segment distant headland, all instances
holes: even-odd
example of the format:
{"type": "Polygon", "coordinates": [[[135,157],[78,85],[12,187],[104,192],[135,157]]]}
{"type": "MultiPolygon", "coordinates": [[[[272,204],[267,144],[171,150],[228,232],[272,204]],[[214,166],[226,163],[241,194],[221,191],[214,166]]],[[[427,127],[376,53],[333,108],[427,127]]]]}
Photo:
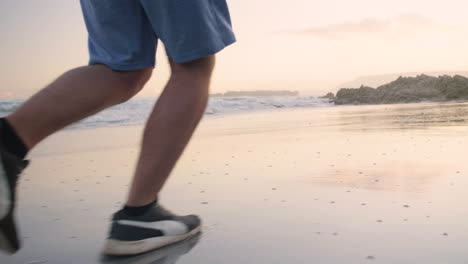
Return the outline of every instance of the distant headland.
{"type": "Polygon", "coordinates": [[[456,100],[468,100],[468,78],[459,75],[451,76],[446,75],[435,77],[422,74],[415,77],[400,77],[394,81],[380,86],[376,88],[365,86],[358,88],[343,88],[338,91],[336,95],[329,93],[321,98],[326,98],[338,105],[361,104],[381,104],[404,103],[424,102],[425,101],[438,102],[456,100]]]}
{"type": "Polygon", "coordinates": [[[282,90],[278,91],[268,90],[256,90],[254,91],[230,91],[223,93],[218,93],[212,94],[209,96],[216,97],[232,97],[251,96],[298,96],[300,92],[294,91],[282,90]]]}

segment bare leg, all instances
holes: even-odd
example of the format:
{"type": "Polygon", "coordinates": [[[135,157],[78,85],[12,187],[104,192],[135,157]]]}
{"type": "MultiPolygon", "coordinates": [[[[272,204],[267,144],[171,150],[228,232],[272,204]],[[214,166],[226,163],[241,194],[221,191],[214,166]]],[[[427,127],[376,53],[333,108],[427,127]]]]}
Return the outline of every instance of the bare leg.
{"type": "Polygon", "coordinates": [[[146,82],[151,77],[152,68],[128,72],[120,72],[114,71],[103,65],[93,65],[74,69],[66,73],[61,76],[47,87],[39,92],[26,102],[16,111],[7,118],[9,122],[15,129],[29,149],[48,136],[64,127],[113,105],[124,102],[140,91],[146,82]]]}
{"type": "Polygon", "coordinates": [[[158,193],[162,187],[190,139],[204,112],[208,99],[211,74],[214,67],[215,59],[214,55],[188,63],[180,64],[170,61],[172,74],[147,123],[144,133],[141,152],[127,202],[127,206],[140,206],[148,204],[156,199],[158,193]]]}

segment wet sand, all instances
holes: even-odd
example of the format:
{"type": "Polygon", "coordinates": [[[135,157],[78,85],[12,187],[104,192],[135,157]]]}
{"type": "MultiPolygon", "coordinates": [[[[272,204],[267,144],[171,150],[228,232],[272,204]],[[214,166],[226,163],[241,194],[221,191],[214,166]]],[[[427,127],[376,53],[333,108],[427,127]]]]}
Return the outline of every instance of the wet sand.
{"type": "Polygon", "coordinates": [[[466,263],[468,259],[468,191],[468,103],[426,103],[409,105],[361,106],[287,110],[206,117],[162,193],[161,202],[175,213],[197,213],[204,218],[204,231],[201,236],[158,252],[131,258],[107,259],[98,255],[107,232],[109,215],[122,206],[135,162],[142,128],[138,126],[64,131],[48,139],[31,154],[32,163],[21,180],[18,215],[24,243],[22,251],[12,257],[0,254],[0,264],[17,263],[156,263],[160,264],[265,263],[466,263]]]}

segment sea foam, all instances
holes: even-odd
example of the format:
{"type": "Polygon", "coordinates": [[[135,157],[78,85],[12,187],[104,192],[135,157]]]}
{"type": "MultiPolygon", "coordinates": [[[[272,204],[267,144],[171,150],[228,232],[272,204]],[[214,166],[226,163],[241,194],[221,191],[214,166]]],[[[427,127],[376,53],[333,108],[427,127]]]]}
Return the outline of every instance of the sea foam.
{"type": "MultiPolygon", "coordinates": [[[[207,115],[233,114],[235,113],[268,110],[282,108],[317,107],[326,107],[331,106],[327,99],[323,99],[312,96],[246,96],[244,97],[211,97],[205,113],[207,115]]],[[[83,128],[90,128],[108,126],[137,125],[143,124],[149,115],[157,98],[146,98],[135,98],[125,103],[107,109],[94,116],[85,119],[78,123],[71,126],[70,129],[83,128]]],[[[12,112],[22,104],[25,100],[0,100],[0,116],[4,116],[12,112]]]]}

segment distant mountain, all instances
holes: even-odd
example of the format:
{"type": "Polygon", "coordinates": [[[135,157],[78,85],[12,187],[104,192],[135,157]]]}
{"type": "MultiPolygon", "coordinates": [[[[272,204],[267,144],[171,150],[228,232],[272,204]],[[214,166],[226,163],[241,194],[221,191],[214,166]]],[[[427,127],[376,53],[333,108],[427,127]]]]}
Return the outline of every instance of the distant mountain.
{"type": "Polygon", "coordinates": [[[333,94],[327,94],[326,98],[338,105],[353,104],[380,104],[405,103],[430,101],[468,100],[468,78],[460,75],[450,76],[446,75],[435,77],[424,75],[419,75],[415,77],[399,77],[395,80],[387,84],[374,88],[367,86],[362,86],[359,88],[341,88],[334,97],[333,94]]]}
{"type": "Polygon", "coordinates": [[[336,89],[355,87],[365,86],[372,87],[377,87],[395,80],[400,76],[405,77],[415,77],[423,74],[431,76],[441,76],[445,75],[452,76],[458,75],[468,77],[468,71],[436,71],[432,72],[411,72],[390,74],[382,75],[378,75],[362,76],[341,85],[336,89]]]}

